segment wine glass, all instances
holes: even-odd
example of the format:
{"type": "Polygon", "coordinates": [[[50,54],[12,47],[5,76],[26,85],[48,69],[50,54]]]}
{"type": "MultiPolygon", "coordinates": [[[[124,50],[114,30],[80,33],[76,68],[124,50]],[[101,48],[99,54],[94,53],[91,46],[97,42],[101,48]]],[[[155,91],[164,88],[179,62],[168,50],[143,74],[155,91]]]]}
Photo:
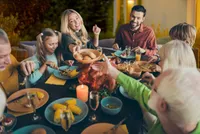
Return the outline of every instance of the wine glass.
{"type": "Polygon", "coordinates": [[[37,95],[33,94],[32,96],[28,91],[27,93],[27,97],[29,105],[31,106],[33,110],[33,114],[32,121],[38,121],[41,119],[41,115],[40,117],[36,112],[36,106],[34,102],[34,99],[36,99],[37,95]]]}
{"type": "Polygon", "coordinates": [[[102,47],[97,47],[98,52],[99,50],[100,55],[102,55],[103,49],[102,51],[102,47]]]}
{"type": "Polygon", "coordinates": [[[96,91],[90,91],[89,100],[89,105],[93,112],[93,113],[89,118],[90,121],[92,122],[96,122],[97,120],[95,113],[95,112],[99,105],[99,93],[96,91]]]}

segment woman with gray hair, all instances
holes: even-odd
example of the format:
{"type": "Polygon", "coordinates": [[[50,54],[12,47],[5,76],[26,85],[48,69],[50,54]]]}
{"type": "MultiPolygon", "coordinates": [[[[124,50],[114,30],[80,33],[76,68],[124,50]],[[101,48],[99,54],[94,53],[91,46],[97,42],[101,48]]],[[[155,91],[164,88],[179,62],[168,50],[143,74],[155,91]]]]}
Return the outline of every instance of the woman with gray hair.
{"type": "MultiPolygon", "coordinates": [[[[190,46],[186,42],[178,40],[173,40],[163,45],[163,47],[159,50],[158,54],[160,55],[160,60],[159,64],[161,67],[162,71],[164,71],[171,68],[173,69],[174,68],[189,67],[194,68],[198,67],[196,65],[196,61],[194,55],[194,54],[190,46]]],[[[151,73],[146,72],[146,73],[143,74],[142,79],[147,82],[152,83],[155,78],[151,73]]]]}
{"type": "Polygon", "coordinates": [[[105,62],[101,62],[93,64],[92,67],[95,70],[100,71],[100,70],[104,73],[108,74],[118,82],[122,86],[123,86],[128,95],[136,100],[144,110],[152,114],[157,117],[157,119],[148,130],[148,134],[188,134],[186,133],[196,134],[200,133],[200,124],[199,126],[200,118],[200,111],[199,113],[200,105],[200,98],[199,100],[200,92],[200,82],[199,84],[200,75],[199,71],[195,68],[182,68],[182,67],[174,69],[169,69],[163,72],[155,81],[153,85],[151,90],[138,81],[124,74],[111,65],[107,57],[104,55],[105,62]]]}

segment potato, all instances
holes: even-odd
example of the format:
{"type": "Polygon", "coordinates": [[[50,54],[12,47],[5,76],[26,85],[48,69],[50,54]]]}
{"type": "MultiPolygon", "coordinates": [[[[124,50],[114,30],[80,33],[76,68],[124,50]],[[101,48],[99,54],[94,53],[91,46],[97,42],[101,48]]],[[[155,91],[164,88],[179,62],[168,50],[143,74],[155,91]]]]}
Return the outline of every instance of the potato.
{"type": "Polygon", "coordinates": [[[74,56],[75,59],[78,60],[83,60],[83,58],[82,54],[78,53],[77,52],[74,56]]]}
{"type": "Polygon", "coordinates": [[[83,57],[88,56],[89,56],[88,52],[81,52],[81,54],[83,57]]]}
{"type": "Polygon", "coordinates": [[[96,58],[96,56],[93,52],[88,52],[88,57],[89,55],[92,59],[96,58]]]}
{"type": "Polygon", "coordinates": [[[83,60],[91,60],[92,58],[88,56],[84,56],[83,60]]]}

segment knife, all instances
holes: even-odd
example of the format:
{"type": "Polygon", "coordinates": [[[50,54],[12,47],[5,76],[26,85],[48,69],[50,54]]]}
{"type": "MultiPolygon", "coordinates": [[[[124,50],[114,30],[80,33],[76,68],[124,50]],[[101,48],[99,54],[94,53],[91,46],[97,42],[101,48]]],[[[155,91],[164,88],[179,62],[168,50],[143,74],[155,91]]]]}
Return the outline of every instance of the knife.
{"type": "MultiPolygon", "coordinates": [[[[46,64],[47,66],[57,70],[61,72],[67,73],[67,71],[57,68],[52,67],[50,64],[46,64]]],[[[69,69],[71,67],[69,66],[67,69],[69,69]]]]}
{"type": "Polygon", "coordinates": [[[106,47],[102,47],[102,49],[110,50],[113,51],[117,51],[117,50],[112,48],[106,47]]]}
{"type": "Polygon", "coordinates": [[[7,102],[7,104],[14,102],[26,96],[26,94],[24,94],[20,96],[15,98],[16,99],[13,99],[7,102]]]}

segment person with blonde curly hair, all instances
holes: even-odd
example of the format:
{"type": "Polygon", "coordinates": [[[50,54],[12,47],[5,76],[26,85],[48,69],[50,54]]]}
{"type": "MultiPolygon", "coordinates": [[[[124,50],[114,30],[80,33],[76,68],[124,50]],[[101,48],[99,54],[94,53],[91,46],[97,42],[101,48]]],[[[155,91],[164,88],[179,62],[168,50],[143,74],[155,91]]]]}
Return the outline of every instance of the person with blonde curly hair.
{"type": "Polygon", "coordinates": [[[176,39],[181,40],[186,42],[192,47],[194,45],[196,37],[196,31],[197,33],[196,27],[190,24],[183,22],[185,23],[180,23],[172,27],[169,32],[169,37],[170,35],[171,39],[175,40],[176,39]]]}
{"type": "Polygon", "coordinates": [[[70,60],[74,59],[73,57],[73,53],[83,48],[94,48],[98,46],[99,44],[99,35],[101,30],[97,25],[93,26],[93,29],[94,37],[93,41],[90,39],[87,31],[84,25],[83,19],[79,13],[72,9],[68,9],[64,11],[61,16],[61,23],[62,41],[62,55],[64,60],[70,60]]]}

